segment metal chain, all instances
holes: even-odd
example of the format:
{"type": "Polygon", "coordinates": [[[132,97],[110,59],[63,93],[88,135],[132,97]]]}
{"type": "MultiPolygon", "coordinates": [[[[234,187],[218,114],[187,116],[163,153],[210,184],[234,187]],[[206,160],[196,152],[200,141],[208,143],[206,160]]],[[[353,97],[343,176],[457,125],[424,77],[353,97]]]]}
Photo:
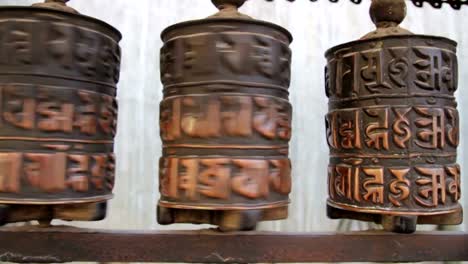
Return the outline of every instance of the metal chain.
{"type": "Polygon", "coordinates": [[[415,6],[420,7],[422,7],[425,1],[426,2],[430,4],[435,8],[441,8],[443,4],[448,4],[454,9],[459,10],[462,6],[463,5],[468,5],[468,0],[411,0],[415,6]]]}
{"type": "MultiPolygon", "coordinates": [[[[451,6],[454,9],[458,10],[464,5],[468,5],[468,0],[407,0],[412,2],[415,6],[420,7],[421,7],[426,3],[430,4],[432,7],[440,9],[443,5],[443,4],[447,4],[451,6]]],[[[359,4],[362,3],[362,0],[348,0],[355,4],[359,4]]],[[[339,2],[339,0],[329,0],[329,1],[334,3],[339,2]]],[[[312,2],[316,2],[319,0],[308,0],[312,2]]],[[[286,1],[292,2],[296,1],[294,0],[288,0],[286,1]]],[[[265,0],[271,2],[275,0],[265,0]]]]}

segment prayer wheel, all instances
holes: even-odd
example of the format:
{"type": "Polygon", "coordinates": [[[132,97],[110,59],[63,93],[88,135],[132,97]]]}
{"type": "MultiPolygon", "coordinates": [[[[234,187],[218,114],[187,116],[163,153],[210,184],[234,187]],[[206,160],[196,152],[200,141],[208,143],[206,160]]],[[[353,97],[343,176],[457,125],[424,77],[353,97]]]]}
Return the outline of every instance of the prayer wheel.
{"type": "Polygon", "coordinates": [[[456,162],[459,139],[459,117],[454,93],[457,89],[457,70],[456,42],[446,38],[413,34],[399,26],[406,15],[405,0],[372,0],[370,15],[377,29],[359,40],[340,45],[327,51],[326,92],[329,99],[329,112],[326,117],[327,138],[330,149],[328,214],[331,219],[348,218],[381,223],[386,230],[403,233],[414,232],[417,224],[460,224],[462,220],[462,209],[458,202],[460,198],[460,167],[456,162]]]}
{"type": "Polygon", "coordinates": [[[0,7],[0,217],[0,224],[36,220],[47,225],[52,219],[91,221],[100,220],[105,217],[107,200],[111,198],[114,181],[114,168],[113,141],[116,130],[117,107],[116,102],[116,84],[119,78],[120,50],[118,43],[121,38],[120,33],[108,24],[94,18],[78,14],[74,9],[66,6],[66,0],[48,0],[30,7],[10,6],[0,7]]]}
{"type": "Polygon", "coordinates": [[[286,29],[274,24],[253,19],[237,11],[246,0],[212,0],[213,4],[219,9],[218,13],[206,19],[184,22],[171,26],[163,31],[162,38],[164,45],[161,51],[161,77],[164,88],[164,98],[160,105],[160,125],[163,144],[163,156],[160,160],[159,184],[161,196],[158,205],[158,223],[163,224],[182,223],[209,224],[218,225],[222,231],[254,229],[259,221],[286,219],[291,187],[291,166],[288,157],[288,144],[291,137],[292,108],[288,100],[290,77],[291,52],[289,46],[292,40],[291,34],[286,29]]]}

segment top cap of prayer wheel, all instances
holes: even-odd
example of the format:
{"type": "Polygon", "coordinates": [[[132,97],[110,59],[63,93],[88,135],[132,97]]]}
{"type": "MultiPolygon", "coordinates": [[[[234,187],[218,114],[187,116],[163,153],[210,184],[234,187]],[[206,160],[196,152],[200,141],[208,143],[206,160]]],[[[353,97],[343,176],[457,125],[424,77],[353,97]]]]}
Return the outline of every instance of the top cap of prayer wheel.
{"type": "Polygon", "coordinates": [[[70,1],[68,0],[46,0],[44,1],[46,2],[42,3],[33,4],[34,7],[38,7],[51,9],[58,10],[71,13],[77,13],[79,12],[65,4],[70,1]]]}

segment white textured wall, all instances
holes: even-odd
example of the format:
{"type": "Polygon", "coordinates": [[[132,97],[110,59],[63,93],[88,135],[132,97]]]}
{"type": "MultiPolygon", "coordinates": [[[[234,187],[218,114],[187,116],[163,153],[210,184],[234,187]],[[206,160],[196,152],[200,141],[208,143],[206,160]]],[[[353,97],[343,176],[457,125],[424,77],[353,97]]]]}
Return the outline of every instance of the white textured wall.
{"type": "MultiPolygon", "coordinates": [[[[88,223],[84,226],[133,229],[163,229],[156,224],[155,207],[158,196],[157,169],[161,148],[158,123],[158,105],[162,95],[159,74],[159,49],[162,44],[159,37],[161,31],[166,27],[177,22],[205,17],[216,11],[209,0],[72,0],[70,4],[84,14],[96,17],[113,25],[123,33],[124,38],[121,44],[123,51],[121,80],[119,84],[119,126],[116,140],[117,166],[117,177],[115,193],[107,219],[98,223],[88,223]]],[[[241,10],[253,17],[278,23],[291,31],[295,39],[293,45],[293,72],[291,90],[291,100],[294,106],[294,134],[291,146],[294,184],[289,220],[262,224],[261,229],[289,231],[318,231],[335,230],[338,221],[327,220],[325,212],[327,155],[328,151],[325,140],[323,118],[327,110],[327,100],[324,92],[323,67],[325,63],[323,55],[326,49],[337,44],[356,39],[374,28],[368,17],[369,0],[364,0],[365,4],[355,5],[346,0],[340,0],[340,4],[332,4],[325,0],[314,3],[304,0],[297,0],[292,4],[284,0],[277,0],[273,3],[268,3],[263,0],[250,0],[241,10]]],[[[420,9],[409,4],[409,14],[403,25],[414,32],[439,35],[451,38],[459,42],[460,79],[459,86],[459,98],[462,128],[462,142],[459,149],[459,160],[463,171],[468,171],[468,155],[463,155],[468,146],[467,122],[464,118],[468,116],[468,99],[465,88],[468,84],[468,33],[466,29],[467,6],[461,11],[454,11],[447,6],[440,11],[428,7],[420,9]]],[[[0,0],[0,4],[28,5],[36,1],[28,0],[0,0]]],[[[464,190],[468,190],[468,180],[463,180],[464,190]]],[[[468,206],[468,194],[463,198],[468,206]]],[[[190,228],[179,224],[178,228],[190,228]]],[[[164,229],[177,228],[173,226],[164,229]]]]}

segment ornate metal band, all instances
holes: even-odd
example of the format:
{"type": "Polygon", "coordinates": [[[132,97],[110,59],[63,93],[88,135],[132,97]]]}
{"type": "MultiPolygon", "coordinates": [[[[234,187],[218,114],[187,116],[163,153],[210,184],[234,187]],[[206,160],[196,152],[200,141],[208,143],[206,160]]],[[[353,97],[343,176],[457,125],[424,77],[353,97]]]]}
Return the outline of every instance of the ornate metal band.
{"type": "Polygon", "coordinates": [[[51,200],[37,199],[26,199],[16,200],[2,199],[0,200],[0,204],[10,204],[33,205],[60,205],[67,204],[65,205],[75,204],[90,203],[103,202],[112,199],[114,195],[113,194],[109,194],[107,195],[99,196],[82,198],[78,199],[55,199],[51,200]]]}
{"type": "Polygon", "coordinates": [[[289,206],[289,201],[282,201],[275,203],[270,203],[262,205],[263,204],[258,204],[253,206],[232,204],[232,205],[221,206],[218,204],[192,204],[194,205],[168,202],[164,201],[160,201],[158,205],[169,208],[181,209],[202,210],[250,210],[271,209],[285,207],[289,206]]]}
{"type": "Polygon", "coordinates": [[[460,203],[454,207],[455,208],[430,211],[401,211],[385,208],[379,208],[377,207],[373,208],[371,207],[365,208],[358,206],[354,206],[346,204],[340,203],[331,200],[327,200],[327,204],[335,208],[338,208],[344,210],[362,213],[378,214],[389,215],[401,215],[406,216],[410,215],[423,216],[429,216],[449,214],[462,210],[460,203]]]}

